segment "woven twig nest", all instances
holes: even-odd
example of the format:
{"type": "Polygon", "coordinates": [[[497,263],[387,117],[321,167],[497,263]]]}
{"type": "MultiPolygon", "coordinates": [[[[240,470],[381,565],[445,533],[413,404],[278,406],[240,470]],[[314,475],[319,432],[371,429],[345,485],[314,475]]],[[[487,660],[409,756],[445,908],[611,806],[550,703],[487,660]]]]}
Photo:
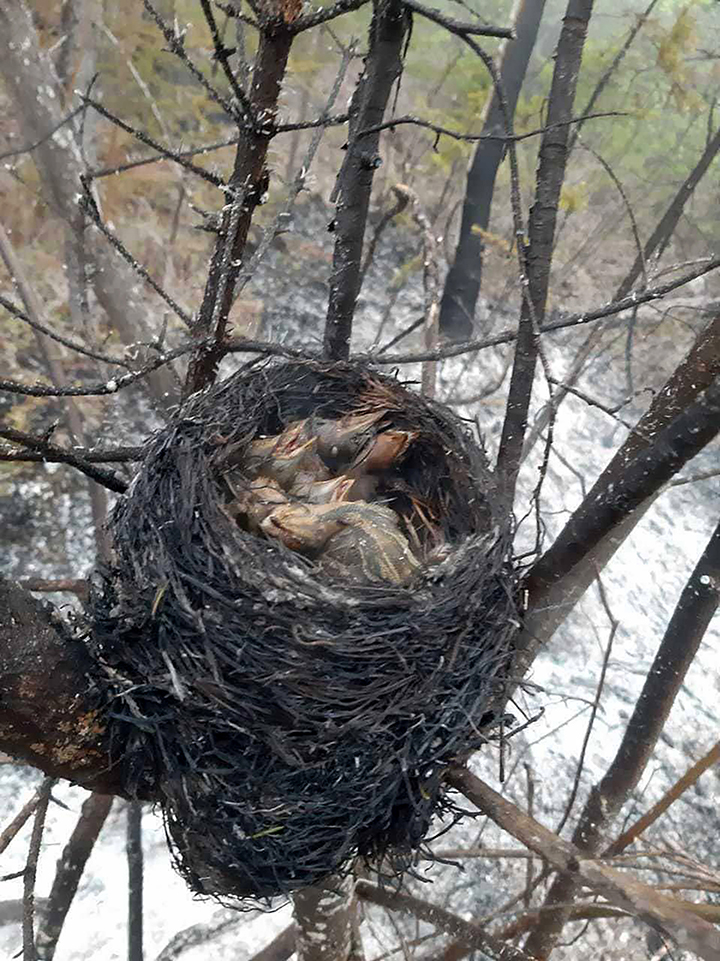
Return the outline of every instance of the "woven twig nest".
{"type": "MultiPolygon", "coordinates": [[[[346,870],[356,855],[379,858],[390,872],[406,868],[421,845],[433,815],[452,808],[441,787],[443,769],[454,758],[483,744],[489,709],[500,697],[518,621],[508,522],[495,512],[481,448],[455,416],[395,381],[355,364],[269,363],[243,371],[184,405],[171,424],[151,439],[140,470],[110,519],[113,561],[97,572],[92,603],[96,655],[108,681],[114,742],[134,791],[160,798],[177,864],[194,891],[266,899],[346,870]],[[406,448],[374,475],[373,488],[354,501],[392,522],[393,536],[407,543],[414,560],[402,577],[365,576],[351,549],[339,566],[325,566],[323,549],[294,549],[233,502],[227,476],[257,478],[258,438],[279,437],[310,417],[309,428],[358,417],[406,448]]],[[[355,455],[355,475],[363,475],[363,461],[355,455]]]]}

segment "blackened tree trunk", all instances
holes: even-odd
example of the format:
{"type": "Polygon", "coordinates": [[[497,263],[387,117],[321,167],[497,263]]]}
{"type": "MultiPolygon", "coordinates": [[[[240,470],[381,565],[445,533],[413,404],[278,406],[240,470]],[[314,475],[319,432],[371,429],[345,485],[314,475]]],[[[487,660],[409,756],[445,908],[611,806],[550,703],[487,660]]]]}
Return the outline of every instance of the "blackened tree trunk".
{"type": "MultiPolygon", "coordinates": [[[[495,87],[486,105],[481,135],[493,139],[483,139],[478,143],[468,173],[461,227],[453,265],[448,274],[441,303],[439,327],[440,333],[453,340],[461,341],[471,338],[474,314],[482,279],[483,232],[488,228],[497,172],[505,153],[506,120],[495,87]]],[[[536,39],[546,0],[516,0],[513,19],[516,39],[504,41],[499,72],[509,114],[513,115],[536,39]]]]}

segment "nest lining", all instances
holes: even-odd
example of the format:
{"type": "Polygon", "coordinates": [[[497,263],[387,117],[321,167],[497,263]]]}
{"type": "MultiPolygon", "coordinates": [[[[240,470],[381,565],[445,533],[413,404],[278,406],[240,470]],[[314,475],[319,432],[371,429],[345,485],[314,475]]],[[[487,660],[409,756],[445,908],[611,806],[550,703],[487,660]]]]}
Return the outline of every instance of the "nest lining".
{"type": "Polygon", "coordinates": [[[177,866],[196,892],[265,900],[346,870],[356,855],[383,860],[390,873],[408,868],[435,815],[452,808],[440,785],[448,761],[483,743],[482,722],[501,689],[518,620],[515,576],[509,560],[510,530],[495,511],[481,450],[456,417],[392,380],[353,364],[269,363],[238,374],[186,404],[171,424],[151,440],[141,469],[112,515],[113,562],[97,572],[92,602],[96,651],[106,670],[118,756],[135,790],[160,797],[177,866]],[[227,464],[250,477],[251,445],[260,438],[278,436],[303,418],[338,419],[373,409],[383,411],[385,430],[413,433],[407,451],[379,477],[377,501],[396,515],[424,568],[404,583],[358,577],[351,570],[327,572],[314,552],[289,549],[278,537],[251,530],[247,514],[228,511],[227,464]],[[428,563],[439,538],[446,547],[441,559],[428,563]],[[416,504],[433,520],[430,528],[414,516],[416,504]]]}

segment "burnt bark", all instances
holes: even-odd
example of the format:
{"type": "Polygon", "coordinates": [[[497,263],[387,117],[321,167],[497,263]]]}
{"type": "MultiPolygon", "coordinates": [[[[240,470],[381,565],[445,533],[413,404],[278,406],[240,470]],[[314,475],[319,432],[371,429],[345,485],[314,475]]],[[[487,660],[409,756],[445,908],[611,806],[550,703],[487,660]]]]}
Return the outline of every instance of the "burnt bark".
{"type": "Polygon", "coordinates": [[[308,887],[296,892],[293,898],[297,934],[295,949],[298,961],[347,961],[352,951],[354,919],[357,907],[354,895],[354,878],[349,877],[329,879],[327,887],[308,887]]]}
{"type": "Polygon", "coordinates": [[[335,185],[336,211],[333,228],[336,234],[328,310],[324,338],[324,353],[328,358],[345,359],[349,356],[353,317],[361,283],[362,252],[371,192],[375,171],[382,162],[379,153],[380,131],[371,129],[382,122],[390,93],[401,72],[403,48],[409,28],[408,14],[400,0],[375,0],[365,70],[359,81],[353,97],[347,152],[335,185]]]}
{"type": "Polygon", "coordinates": [[[128,876],[128,961],[143,961],[143,882],[144,868],[142,838],[142,803],[132,799],[127,805],[126,848],[128,876]]]}
{"type": "MultiPolygon", "coordinates": [[[[488,228],[497,172],[505,154],[506,120],[498,90],[494,87],[485,109],[481,135],[494,138],[481,140],[476,149],[468,172],[460,232],[453,264],[446,278],[440,309],[439,329],[441,334],[452,340],[461,341],[470,339],[473,334],[475,308],[481,287],[484,243],[482,233],[488,228]]],[[[500,83],[505,95],[506,107],[511,117],[514,113],[545,6],[545,0],[517,0],[513,16],[515,39],[504,41],[499,68],[500,83]]]]}
{"type": "Polygon", "coordinates": [[[0,578],[0,748],[52,776],[66,778],[91,790],[124,794],[121,771],[110,764],[103,708],[95,688],[97,668],[84,646],[49,608],[10,581],[0,578]]]}
{"type": "MultiPolygon", "coordinates": [[[[619,301],[627,296],[651,257],[659,258],[671,238],[688,201],[720,149],[720,126],[714,137],[708,143],[702,155],[671,201],[643,249],[637,256],[633,265],[621,282],[614,294],[613,301],[619,301]]],[[[594,328],[588,335],[578,351],[569,370],[550,403],[539,413],[522,456],[526,457],[568,393],[565,385],[570,386],[576,383],[588,360],[599,347],[604,333],[610,321],[605,321],[594,328]]]]}

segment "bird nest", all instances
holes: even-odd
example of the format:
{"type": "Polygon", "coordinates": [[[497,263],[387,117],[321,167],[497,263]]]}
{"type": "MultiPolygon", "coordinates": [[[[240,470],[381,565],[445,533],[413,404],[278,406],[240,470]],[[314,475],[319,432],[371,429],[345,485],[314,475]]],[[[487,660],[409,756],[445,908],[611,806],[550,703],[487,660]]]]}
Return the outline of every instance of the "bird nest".
{"type": "Polygon", "coordinates": [[[95,654],[105,674],[116,763],[123,764],[131,791],[160,799],[176,864],[198,893],[266,899],[347,871],[358,854],[397,874],[413,864],[434,815],[453,810],[441,784],[446,765],[487,742],[489,719],[501,699],[517,622],[517,576],[510,561],[510,522],[495,509],[482,449],[457,417],[390,378],[353,364],[267,362],[244,370],[187,403],[149,443],[140,470],[111,516],[112,559],[96,572],[91,602],[95,654]]]}

